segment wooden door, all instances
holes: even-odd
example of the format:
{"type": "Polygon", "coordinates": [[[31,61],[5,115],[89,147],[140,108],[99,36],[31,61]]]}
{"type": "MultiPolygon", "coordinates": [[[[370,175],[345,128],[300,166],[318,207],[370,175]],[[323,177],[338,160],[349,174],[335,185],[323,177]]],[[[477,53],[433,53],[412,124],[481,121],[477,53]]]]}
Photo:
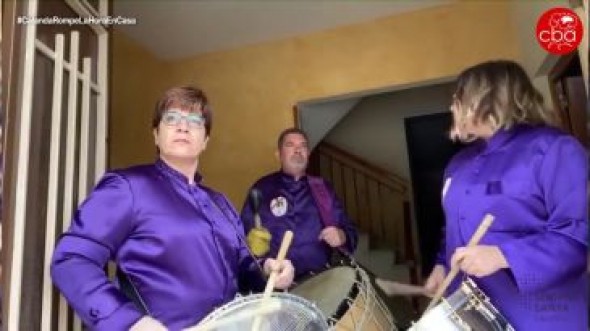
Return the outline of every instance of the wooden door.
{"type": "Polygon", "coordinates": [[[561,128],[567,132],[573,135],[586,147],[590,147],[590,138],[588,134],[589,121],[586,91],[579,57],[577,51],[561,57],[549,75],[549,85],[553,100],[553,105],[559,119],[561,128]]]}
{"type": "Polygon", "coordinates": [[[3,265],[4,269],[3,330],[82,330],[81,323],[52,285],[49,273],[49,265],[57,237],[69,224],[73,211],[103,172],[106,164],[107,100],[107,62],[108,28],[99,24],[76,24],[36,22],[36,18],[75,18],[108,16],[107,0],[90,1],[82,0],[24,0],[20,1],[5,1],[3,12],[5,23],[3,33],[3,57],[2,106],[6,111],[5,133],[6,137],[5,173],[3,222],[4,228],[3,265]]]}

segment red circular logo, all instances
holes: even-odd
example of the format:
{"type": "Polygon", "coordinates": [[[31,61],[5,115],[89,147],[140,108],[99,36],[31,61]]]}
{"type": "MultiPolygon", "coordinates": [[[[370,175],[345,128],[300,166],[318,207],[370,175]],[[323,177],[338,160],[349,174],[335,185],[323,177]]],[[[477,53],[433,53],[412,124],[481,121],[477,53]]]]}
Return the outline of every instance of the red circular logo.
{"type": "Polygon", "coordinates": [[[539,43],[544,49],[553,54],[566,54],[576,49],[581,41],[583,36],[583,29],[582,22],[576,13],[570,9],[566,8],[552,8],[541,15],[537,23],[536,36],[539,43]]]}

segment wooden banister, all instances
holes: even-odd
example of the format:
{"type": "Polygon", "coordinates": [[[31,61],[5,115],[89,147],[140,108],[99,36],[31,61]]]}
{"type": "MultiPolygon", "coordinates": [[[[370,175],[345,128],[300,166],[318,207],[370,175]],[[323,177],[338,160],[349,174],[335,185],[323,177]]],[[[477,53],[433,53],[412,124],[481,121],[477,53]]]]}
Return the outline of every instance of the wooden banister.
{"type": "Polygon", "coordinates": [[[349,152],[343,150],[331,144],[323,142],[316,147],[316,150],[322,155],[329,156],[335,160],[341,162],[371,178],[382,182],[393,188],[397,191],[403,194],[407,194],[408,184],[408,180],[391,172],[369,163],[361,158],[349,152]]]}
{"type": "Polygon", "coordinates": [[[409,228],[405,219],[405,211],[409,198],[408,180],[391,172],[374,165],[355,155],[323,141],[313,151],[310,158],[309,174],[322,176],[333,184],[336,193],[342,201],[347,213],[357,224],[360,231],[369,234],[369,243],[371,247],[387,247],[394,250],[397,262],[404,262],[413,257],[412,237],[408,235],[409,228]]]}

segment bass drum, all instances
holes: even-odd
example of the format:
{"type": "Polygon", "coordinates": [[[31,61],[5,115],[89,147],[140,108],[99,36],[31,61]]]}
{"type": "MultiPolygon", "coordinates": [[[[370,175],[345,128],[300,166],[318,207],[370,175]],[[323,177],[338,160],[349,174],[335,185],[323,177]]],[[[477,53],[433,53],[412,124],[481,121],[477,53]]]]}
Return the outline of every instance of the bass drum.
{"type": "Polygon", "coordinates": [[[300,296],[314,303],[326,317],[333,330],[353,330],[382,331],[397,330],[393,317],[383,302],[376,293],[370,281],[368,274],[361,268],[357,266],[336,266],[320,273],[299,284],[290,293],[300,296]]]}

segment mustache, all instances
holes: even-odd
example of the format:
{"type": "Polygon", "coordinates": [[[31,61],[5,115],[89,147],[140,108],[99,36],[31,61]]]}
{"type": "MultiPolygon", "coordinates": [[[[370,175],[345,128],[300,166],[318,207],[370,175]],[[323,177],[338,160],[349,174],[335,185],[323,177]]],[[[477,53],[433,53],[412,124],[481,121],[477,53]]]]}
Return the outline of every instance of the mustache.
{"type": "Polygon", "coordinates": [[[290,157],[290,160],[297,162],[304,162],[308,159],[302,154],[295,154],[290,157]]]}

